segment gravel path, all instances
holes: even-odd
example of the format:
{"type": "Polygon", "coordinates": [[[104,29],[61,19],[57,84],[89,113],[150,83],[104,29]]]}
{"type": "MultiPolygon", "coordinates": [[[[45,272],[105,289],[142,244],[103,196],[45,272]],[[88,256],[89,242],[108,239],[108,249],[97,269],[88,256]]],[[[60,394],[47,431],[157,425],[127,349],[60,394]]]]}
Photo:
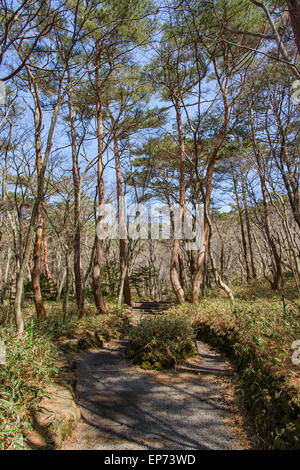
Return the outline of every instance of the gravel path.
{"type": "MultiPolygon", "coordinates": [[[[77,357],[77,400],[81,408],[82,420],[72,437],[65,442],[63,449],[128,450],[151,449],[175,449],[182,450],[205,449],[245,449],[228,425],[228,418],[233,413],[231,408],[222,397],[222,391],[215,375],[209,371],[196,373],[184,368],[173,371],[161,372],[144,371],[130,364],[124,357],[124,343],[115,341],[100,350],[88,350],[77,357]]],[[[201,343],[204,360],[203,364],[212,368],[213,351],[201,343]]],[[[218,368],[229,369],[226,360],[218,355],[217,360],[218,368]]],[[[192,360],[191,366],[194,370],[198,366],[192,360]]]]}

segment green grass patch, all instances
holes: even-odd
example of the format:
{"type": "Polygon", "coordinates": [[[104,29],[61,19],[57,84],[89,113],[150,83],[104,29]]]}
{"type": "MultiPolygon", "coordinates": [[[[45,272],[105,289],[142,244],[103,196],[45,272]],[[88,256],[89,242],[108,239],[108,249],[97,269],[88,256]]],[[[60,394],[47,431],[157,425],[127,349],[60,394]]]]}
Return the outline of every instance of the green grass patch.
{"type": "MultiPolygon", "coordinates": [[[[19,448],[23,448],[23,432],[24,426],[30,427],[30,415],[38,406],[40,402],[45,396],[47,387],[56,380],[58,373],[55,363],[58,351],[55,341],[62,337],[70,338],[79,331],[92,330],[100,331],[101,335],[108,340],[126,329],[127,321],[126,315],[118,313],[115,303],[109,305],[111,313],[107,315],[95,315],[96,311],[93,307],[86,306],[88,314],[79,320],[75,314],[69,313],[64,323],[60,306],[55,303],[46,302],[48,318],[40,323],[33,322],[33,330],[28,329],[19,339],[15,335],[15,329],[13,325],[1,327],[0,338],[6,345],[6,363],[0,366],[0,450],[19,448]]],[[[25,325],[30,326],[34,308],[28,303],[25,308],[25,325]]]]}
{"type": "Polygon", "coordinates": [[[1,450],[13,447],[18,448],[23,448],[23,436],[22,432],[24,426],[30,426],[29,421],[29,417],[31,410],[36,409],[39,403],[45,395],[45,386],[53,381],[56,375],[57,371],[54,364],[56,357],[56,349],[48,335],[35,333],[32,345],[30,347],[30,333],[26,333],[22,338],[16,339],[14,331],[11,328],[1,331],[1,338],[4,342],[6,346],[6,363],[0,366],[0,448],[1,450]]]}
{"type": "Polygon", "coordinates": [[[231,310],[228,300],[215,291],[209,291],[197,306],[186,303],[175,308],[174,311],[189,317],[193,325],[198,339],[206,341],[217,346],[233,359],[239,374],[239,390],[253,420],[259,441],[264,448],[279,449],[300,449],[300,397],[299,393],[300,377],[300,367],[292,362],[292,343],[299,338],[299,300],[295,289],[288,285],[286,291],[273,293],[261,280],[250,282],[248,286],[235,286],[236,302],[231,310]],[[286,298],[283,304],[282,294],[286,298]]]}

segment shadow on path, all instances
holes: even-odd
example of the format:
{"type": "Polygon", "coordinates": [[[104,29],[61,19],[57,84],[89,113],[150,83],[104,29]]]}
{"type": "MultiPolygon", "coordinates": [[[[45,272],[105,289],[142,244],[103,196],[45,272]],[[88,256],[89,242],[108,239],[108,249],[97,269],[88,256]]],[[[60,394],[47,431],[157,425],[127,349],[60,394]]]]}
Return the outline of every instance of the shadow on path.
{"type": "Polygon", "coordinates": [[[124,346],[116,342],[100,350],[83,352],[77,359],[77,399],[80,406],[83,419],[72,439],[66,442],[64,448],[109,450],[126,449],[204,449],[235,449],[239,448],[236,440],[224,420],[230,411],[220,395],[220,391],[215,380],[207,380],[204,376],[186,373],[180,370],[163,373],[146,372],[136,368],[124,359],[124,346]]]}

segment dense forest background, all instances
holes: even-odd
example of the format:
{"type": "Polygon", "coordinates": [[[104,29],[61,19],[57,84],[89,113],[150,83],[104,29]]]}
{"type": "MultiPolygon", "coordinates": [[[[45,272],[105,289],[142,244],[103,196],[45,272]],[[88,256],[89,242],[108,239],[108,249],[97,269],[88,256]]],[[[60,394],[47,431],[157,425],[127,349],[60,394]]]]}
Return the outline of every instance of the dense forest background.
{"type": "Polygon", "coordinates": [[[292,276],[299,290],[299,102],[299,1],[207,1],[48,1],[1,1],[1,77],[5,99],[0,107],[1,197],[1,302],[7,320],[13,311],[19,333],[23,330],[22,304],[33,298],[38,319],[47,316],[44,299],[63,300],[63,310],[67,311],[69,298],[75,299],[79,316],[83,316],[86,296],[93,298],[98,312],[107,313],[106,296],[131,305],[133,297],[159,299],[174,290],[180,303],[187,299],[195,303],[206,288],[216,284],[233,300],[232,282],[264,277],[273,290],[283,288],[284,275],[292,276]],[[204,206],[204,236],[199,251],[189,250],[183,240],[101,240],[95,237],[95,228],[102,216],[95,212],[99,204],[113,203],[120,214],[124,211],[117,203],[123,194],[130,203],[179,205],[182,219],[184,204],[191,204],[196,219],[196,203],[204,206]]]}
{"type": "Polygon", "coordinates": [[[75,423],[67,420],[63,403],[61,413],[50,407],[51,420],[38,421],[41,404],[58,403],[57,396],[66,396],[76,413],[74,355],[83,349],[100,348],[113,338],[127,338],[127,359],[148,370],[167,368],[196,353],[195,339],[217,345],[235,364],[238,393],[251,418],[258,447],[299,450],[299,367],[300,213],[299,202],[300,0],[251,0],[0,0],[0,432],[0,449],[25,448],[31,430],[44,431],[38,448],[60,447],[63,438],[58,438],[61,422],[70,434],[75,423]],[[187,222],[186,205],[193,230],[201,218],[203,233],[195,250],[177,234],[176,225],[187,222]],[[128,229],[128,237],[106,238],[98,235],[106,230],[105,211],[118,217],[128,229]],[[156,224],[158,236],[163,234],[162,216],[166,216],[171,238],[131,236],[130,226],[142,234],[156,224]],[[153,217],[152,207],[163,205],[163,214],[153,217]],[[128,205],[138,210],[126,214],[122,197],[128,205]],[[144,305],[145,311],[140,312],[140,323],[135,312],[144,305]]]}

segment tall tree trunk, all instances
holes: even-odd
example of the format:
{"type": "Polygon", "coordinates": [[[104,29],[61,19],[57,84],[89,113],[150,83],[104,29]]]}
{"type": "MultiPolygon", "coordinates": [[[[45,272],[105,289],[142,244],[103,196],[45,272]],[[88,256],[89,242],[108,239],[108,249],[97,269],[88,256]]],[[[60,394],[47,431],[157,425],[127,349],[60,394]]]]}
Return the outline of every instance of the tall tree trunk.
{"type": "MultiPolygon", "coordinates": [[[[99,227],[104,220],[104,206],[105,202],[104,191],[103,168],[103,129],[102,106],[99,85],[99,74],[97,65],[95,71],[96,93],[96,104],[97,126],[98,149],[97,186],[99,205],[98,215],[96,221],[99,227]]],[[[93,288],[95,304],[98,312],[105,314],[108,312],[102,293],[101,286],[101,267],[103,255],[103,240],[97,236],[94,263],[92,274],[93,282],[93,288]]]]}
{"type": "Polygon", "coordinates": [[[211,231],[212,227],[210,220],[208,215],[209,230],[208,243],[208,252],[211,264],[212,270],[217,287],[221,288],[226,294],[233,304],[234,300],[234,297],[232,291],[229,287],[224,281],[221,277],[217,269],[214,257],[212,251],[211,243],[212,229],[211,231]]]}
{"type": "MultiPolygon", "coordinates": [[[[12,130],[13,126],[12,122],[9,121],[10,128],[9,135],[9,139],[6,146],[5,150],[5,154],[3,170],[2,175],[2,202],[4,202],[6,198],[6,181],[8,165],[8,154],[10,147],[12,136],[12,130]]],[[[8,281],[7,283],[8,277],[8,272],[12,255],[12,251],[9,245],[8,251],[6,268],[4,277],[3,281],[3,285],[1,293],[1,297],[0,302],[2,306],[3,304],[7,289],[9,285],[8,281]]],[[[2,239],[2,227],[0,230],[0,243],[2,239]]]]}
{"type": "Polygon", "coordinates": [[[128,271],[127,263],[125,263],[124,266],[123,270],[121,274],[119,290],[118,301],[118,308],[120,309],[122,305],[122,301],[124,289],[125,283],[125,279],[127,275],[127,269],[128,271]]]}
{"type": "MultiPolygon", "coordinates": [[[[16,288],[16,293],[14,305],[14,313],[18,336],[24,332],[24,325],[21,306],[24,279],[27,266],[29,261],[34,224],[36,219],[39,204],[43,199],[43,183],[46,169],[49,158],[53,140],[53,136],[62,99],[62,91],[64,75],[64,69],[60,77],[57,99],[51,119],[47,140],[46,148],[44,158],[42,165],[38,182],[38,193],[32,211],[27,233],[23,258],[20,262],[20,269],[17,277],[16,288]]],[[[41,121],[42,112],[38,96],[38,91],[32,75],[28,68],[29,79],[31,82],[31,88],[33,97],[35,101],[35,107],[36,114],[37,116],[37,109],[39,113],[39,126],[41,125],[42,119],[41,121]]]]}
{"type": "Polygon", "coordinates": [[[95,252],[97,240],[97,236],[96,234],[95,238],[90,258],[89,265],[86,271],[82,281],[82,291],[81,300],[80,313],[80,317],[83,317],[84,313],[84,305],[86,298],[87,282],[93,267],[95,252]]]}
{"type": "MultiPolygon", "coordinates": [[[[80,203],[81,203],[80,188],[81,184],[80,179],[80,172],[77,151],[76,132],[74,112],[72,97],[72,90],[70,89],[68,93],[68,103],[71,128],[72,165],[73,182],[74,192],[74,265],[75,287],[75,294],[77,306],[79,310],[81,306],[82,286],[81,259],[81,226],[80,203]]],[[[68,72],[69,83],[71,81],[69,69],[68,72]]]]}
{"type": "Polygon", "coordinates": [[[37,220],[36,235],[33,254],[33,265],[31,273],[32,277],[32,282],[33,294],[34,302],[38,319],[42,318],[46,316],[46,312],[45,310],[41,293],[40,282],[41,260],[41,247],[42,243],[43,221],[43,205],[41,200],[38,204],[37,215],[37,220]]]}
{"type": "MultiPolygon", "coordinates": [[[[291,162],[293,161],[293,157],[290,156],[288,149],[284,142],[282,149],[280,153],[280,160],[281,164],[279,165],[282,176],[288,195],[290,203],[295,221],[300,229],[300,209],[299,186],[299,182],[293,171],[291,167],[292,167],[291,162]],[[288,171],[286,172],[283,165],[283,161],[284,159],[287,166],[288,171]]],[[[294,156],[296,162],[297,157],[294,156]]]]}
{"type": "Polygon", "coordinates": [[[45,272],[46,276],[49,281],[52,281],[52,276],[49,267],[49,253],[48,248],[47,235],[45,227],[45,220],[43,220],[42,240],[43,244],[43,248],[44,264],[45,272]]]}
{"type": "Polygon", "coordinates": [[[5,150],[4,163],[2,177],[2,201],[4,201],[6,197],[6,183],[8,164],[8,153],[10,149],[12,136],[13,123],[10,120],[9,123],[10,128],[9,133],[9,137],[6,147],[5,145],[5,150]]]}
{"type": "Polygon", "coordinates": [[[254,257],[252,244],[251,233],[250,221],[246,196],[245,185],[245,181],[244,176],[242,170],[241,172],[241,182],[242,194],[244,210],[246,223],[247,231],[248,242],[249,248],[251,265],[252,273],[252,277],[256,279],[257,276],[254,257]]]}
{"type": "Polygon", "coordinates": [[[230,163],[234,189],[238,211],[240,223],[242,241],[243,251],[246,269],[246,280],[248,281],[250,278],[250,272],[248,258],[247,250],[247,246],[244,227],[242,210],[240,202],[237,184],[237,182],[232,163],[230,163]]]}
{"type": "MultiPolygon", "coordinates": [[[[278,130],[280,134],[281,146],[280,152],[273,148],[273,153],[276,165],[281,174],[287,193],[291,207],[293,216],[300,230],[300,208],[299,187],[299,183],[296,175],[296,171],[293,170],[293,163],[297,163],[297,155],[291,156],[288,147],[286,143],[287,131],[282,122],[280,114],[280,109],[279,104],[275,98],[272,100],[273,106],[273,110],[276,117],[278,130]]],[[[273,143],[272,138],[267,130],[269,143],[270,143],[271,148],[273,143]]],[[[295,153],[300,150],[294,149],[295,153]]]]}
{"type": "Polygon", "coordinates": [[[300,209],[299,186],[299,182],[297,176],[297,165],[299,154],[299,148],[290,149],[295,154],[290,156],[290,150],[287,144],[287,136],[289,133],[287,129],[287,125],[288,121],[285,123],[282,122],[282,106],[275,95],[274,95],[271,100],[273,112],[276,118],[277,124],[277,128],[279,132],[281,147],[279,152],[277,148],[277,143],[274,143],[274,140],[267,126],[266,130],[270,147],[272,150],[275,163],[282,177],[295,221],[300,229],[300,209]],[[293,168],[294,164],[296,168],[293,168]]]}
{"type": "Polygon", "coordinates": [[[184,262],[182,254],[182,251],[180,251],[178,256],[178,260],[179,274],[180,283],[183,289],[185,288],[185,275],[184,262]]]}
{"type": "MultiPolygon", "coordinates": [[[[179,144],[180,148],[180,180],[179,184],[180,194],[179,200],[180,202],[180,211],[179,218],[182,228],[183,226],[184,209],[185,201],[185,147],[184,143],[182,126],[180,104],[179,99],[175,97],[175,104],[177,127],[179,144]]],[[[174,239],[170,267],[170,277],[173,289],[176,295],[179,302],[181,303],[185,301],[183,288],[180,281],[178,273],[179,263],[179,258],[181,247],[181,238],[175,238],[176,234],[174,234],[174,239]]]]}
{"type": "Polygon", "coordinates": [[[25,243],[25,247],[22,260],[20,260],[20,266],[16,282],[16,288],[14,304],[14,312],[15,320],[17,331],[17,335],[23,334],[24,328],[24,324],[21,305],[22,301],[23,288],[26,271],[29,261],[31,249],[34,230],[34,223],[36,218],[37,212],[38,201],[36,200],[34,204],[29,224],[25,243]]]}
{"type": "Polygon", "coordinates": [[[195,262],[194,251],[192,250],[188,250],[188,256],[189,264],[190,274],[191,286],[193,283],[193,281],[195,273],[195,262]]]}
{"type": "Polygon", "coordinates": [[[202,244],[199,250],[196,271],[192,290],[191,303],[197,303],[203,279],[205,267],[205,261],[209,232],[209,223],[208,219],[210,207],[211,194],[212,190],[212,185],[215,162],[220,148],[226,135],[228,125],[230,116],[230,106],[227,98],[228,94],[229,79],[227,76],[224,87],[221,84],[219,77],[217,76],[223,99],[224,109],[224,118],[222,126],[218,135],[217,134],[215,145],[208,162],[205,181],[206,181],[206,188],[204,200],[204,224],[202,244]]]}
{"type": "MultiPolygon", "coordinates": [[[[121,224],[124,220],[124,210],[122,198],[123,195],[122,186],[120,159],[117,135],[115,131],[114,133],[114,151],[116,172],[117,192],[118,205],[118,209],[119,219],[121,219],[121,224]]],[[[124,280],[122,284],[123,286],[124,302],[128,305],[132,305],[132,300],[130,286],[129,281],[128,270],[126,270],[124,280]]],[[[119,244],[119,252],[120,268],[121,278],[126,262],[126,240],[120,237],[119,244]]],[[[112,121],[113,127],[115,124],[112,117],[112,121]]]]}
{"type": "Polygon", "coordinates": [[[282,272],[281,259],[273,237],[271,231],[270,212],[268,200],[267,196],[267,192],[266,183],[264,175],[264,169],[262,164],[255,132],[253,110],[251,102],[249,100],[249,108],[251,128],[252,142],[253,149],[257,165],[260,182],[262,196],[263,200],[264,222],[264,227],[267,239],[273,255],[275,265],[274,266],[274,277],[271,286],[273,290],[281,289],[283,285],[283,277],[282,272]]]}
{"type": "Polygon", "coordinates": [[[34,118],[35,128],[35,144],[36,156],[37,178],[37,220],[35,241],[33,253],[33,265],[31,273],[32,277],[32,285],[34,302],[38,319],[42,318],[46,316],[46,311],[43,302],[40,284],[41,258],[42,237],[43,229],[43,211],[44,189],[44,173],[42,170],[42,162],[41,139],[40,135],[43,116],[37,88],[31,77],[32,92],[35,104],[34,118]]]}
{"type": "Polygon", "coordinates": [[[11,282],[11,278],[9,282],[8,281],[8,275],[11,261],[12,257],[12,251],[10,246],[9,245],[6,261],[6,266],[3,281],[3,285],[1,293],[0,302],[1,305],[3,305],[6,292],[11,282]]]}
{"type": "Polygon", "coordinates": [[[57,294],[56,301],[59,302],[60,302],[62,290],[63,286],[65,282],[66,274],[66,268],[64,268],[64,269],[61,280],[58,283],[57,294]]]}
{"type": "Polygon", "coordinates": [[[65,258],[66,267],[65,284],[65,290],[63,302],[63,312],[64,318],[66,317],[68,309],[68,304],[70,291],[71,285],[71,277],[70,268],[69,255],[68,251],[66,251],[65,258]]]}
{"type": "Polygon", "coordinates": [[[220,273],[221,279],[223,282],[224,278],[224,244],[224,240],[222,235],[218,227],[218,225],[215,219],[215,225],[219,236],[221,241],[220,259],[220,273]]]}

